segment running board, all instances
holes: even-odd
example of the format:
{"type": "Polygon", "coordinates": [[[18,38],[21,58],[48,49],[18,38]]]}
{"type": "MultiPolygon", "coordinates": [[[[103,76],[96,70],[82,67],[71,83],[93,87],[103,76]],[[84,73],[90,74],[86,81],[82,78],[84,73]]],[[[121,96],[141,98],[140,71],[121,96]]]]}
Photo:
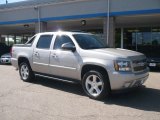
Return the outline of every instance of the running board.
{"type": "Polygon", "coordinates": [[[73,80],[68,79],[64,79],[56,77],[49,76],[40,74],[38,74],[36,72],[35,76],[44,77],[44,78],[53,79],[59,81],[70,83],[74,84],[72,83],[76,84],[74,83],[80,83],[80,81],[76,80],[71,79],[73,80]]]}

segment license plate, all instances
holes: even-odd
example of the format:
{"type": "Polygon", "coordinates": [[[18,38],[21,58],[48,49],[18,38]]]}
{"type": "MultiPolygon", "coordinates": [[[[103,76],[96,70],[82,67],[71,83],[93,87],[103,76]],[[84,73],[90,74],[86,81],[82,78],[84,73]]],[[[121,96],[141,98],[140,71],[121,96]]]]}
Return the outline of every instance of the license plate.
{"type": "Polygon", "coordinates": [[[149,63],[149,66],[154,67],[156,66],[156,63],[149,63]]]}

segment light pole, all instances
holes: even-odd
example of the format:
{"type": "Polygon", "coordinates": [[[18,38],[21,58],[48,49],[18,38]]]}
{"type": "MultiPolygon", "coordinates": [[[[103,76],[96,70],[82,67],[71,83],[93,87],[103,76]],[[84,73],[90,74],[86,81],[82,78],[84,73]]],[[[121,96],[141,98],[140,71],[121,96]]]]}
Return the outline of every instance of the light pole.
{"type": "Polygon", "coordinates": [[[41,32],[41,28],[40,19],[40,8],[38,6],[38,20],[39,30],[39,34],[41,32]]]}
{"type": "Polygon", "coordinates": [[[40,34],[41,30],[40,17],[40,7],[36,6],[33,8],[37,11],[38,23],[38,31],[40,34]]]}
{"type": "Polygon", "coordinates": [[[109,20],[110,18],[110,0],[108,0],[107,3],[108,4],[107,9],[107,44],[109,44],[109,32],[110,24],[109,26],[110,22],[109,20]]]}
{"type": "Polygon", "coordinates": [[[8,4],[8,0],[6,0],[6,4],[8,4]]]}

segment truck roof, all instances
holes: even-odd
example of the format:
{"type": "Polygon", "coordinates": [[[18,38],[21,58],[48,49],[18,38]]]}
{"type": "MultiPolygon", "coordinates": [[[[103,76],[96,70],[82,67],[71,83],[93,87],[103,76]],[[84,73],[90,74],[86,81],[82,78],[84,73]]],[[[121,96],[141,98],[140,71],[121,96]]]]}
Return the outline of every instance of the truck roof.
{"type": "Polygon", "coordinates": [[[37,35],[51,34],[69,34],[67,35],[71,34],[69,35],[76,34],[92,34],[90,33],[85,32],[79,31],[81,32],[75,31],[57,31],[53,32],[47,32],[37,33],[37,35]]]}

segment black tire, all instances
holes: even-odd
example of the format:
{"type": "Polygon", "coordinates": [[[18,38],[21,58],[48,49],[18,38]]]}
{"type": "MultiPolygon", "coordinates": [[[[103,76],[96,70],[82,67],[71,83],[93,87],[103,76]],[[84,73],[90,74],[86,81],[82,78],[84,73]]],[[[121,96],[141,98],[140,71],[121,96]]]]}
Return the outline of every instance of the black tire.
{"type": "Polygon", "coordinates": [[[110,91],[110,85],[108,77],[106,74],[107,73],[96,71],[98,70],[92,70],[84,74],[82,81],[82,86],[84,90],[84,91],[87,95],[88,96],[93,99],[99,100],[109,97],[111,89],[110,91]],[[96,75],[96,80],[94,80],[94,79],[96,75]],[[101,84],[100,82],[102,82],[102,86],[101,84]],[[95,82],[92,81],[97,81],[95,82]]]}
{"type": "Polygon", "coordinates": [[[26,82],[30,82],[34,80],[35,76],[31,68],[29,63],[27,62],[29,61],[25,61],[21,63],[19,67],[19,72],[21,79],[22,80],[26,82]]]}

